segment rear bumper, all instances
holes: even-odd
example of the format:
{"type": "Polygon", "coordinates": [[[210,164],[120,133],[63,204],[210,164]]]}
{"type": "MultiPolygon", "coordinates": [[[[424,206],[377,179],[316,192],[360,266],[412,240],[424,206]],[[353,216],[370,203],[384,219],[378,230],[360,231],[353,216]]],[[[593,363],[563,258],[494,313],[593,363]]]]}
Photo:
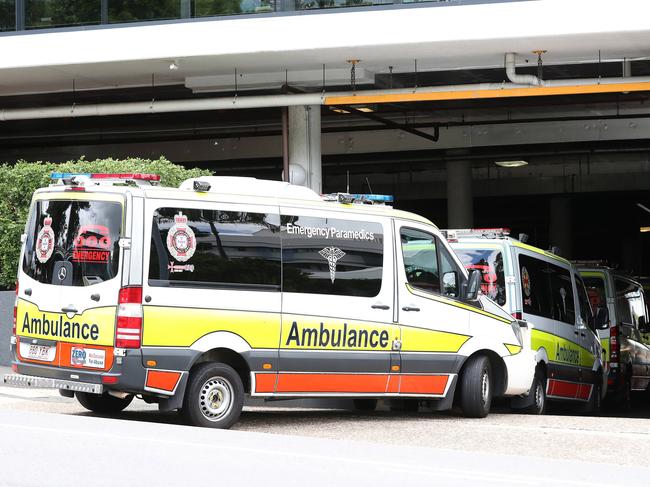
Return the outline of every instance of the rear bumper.
{"type": "Polygon", "coordinates": [[[52,378],[17,374],[6,374],[3,378],[3,383],[8,386],[14,387],[27,388],[52,389],[59,389],[77,392],[83,392],[97,394],[102,394],[104,389],[102,384],[97,384],[52,378]]]}
{"type": "Polygon", "coordinates": [[[26,362],[19,360],[14,345],[10,345],[13,357],[12,368],[15,374],[8,374],[13,377],[26,377],[27,379],[12,378],[4,382],[7,386],[24,387],[54,388],[73,391],[86,392],[113,390],[134,393],[142,393],[146,374],[146,370],[142,365],[142,354],[140,350],[127,350],[126,354],[114,362],[110,370],[106,371],[97,371],[85,368],[58,367],[50,364],[26,362]],[[36,382],[39,386],[28,385],[36,382]]]}

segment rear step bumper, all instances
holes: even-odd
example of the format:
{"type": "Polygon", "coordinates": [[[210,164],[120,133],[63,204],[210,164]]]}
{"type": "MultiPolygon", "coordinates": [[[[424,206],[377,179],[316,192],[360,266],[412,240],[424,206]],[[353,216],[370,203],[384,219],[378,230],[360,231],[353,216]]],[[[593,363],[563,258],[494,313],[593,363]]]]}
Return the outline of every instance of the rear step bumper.
{"type": "Polygon", "coordinates": [[[103,385],[84,382],[71,381],[53,378],[40,377],[17,374],[6,374],[3,378],[3,383],[8,386],[12,387],[29,388],[34,388],[59,389],[77,392],[82,392],[98,394],[102,394],[103,390],[103,385]]]}

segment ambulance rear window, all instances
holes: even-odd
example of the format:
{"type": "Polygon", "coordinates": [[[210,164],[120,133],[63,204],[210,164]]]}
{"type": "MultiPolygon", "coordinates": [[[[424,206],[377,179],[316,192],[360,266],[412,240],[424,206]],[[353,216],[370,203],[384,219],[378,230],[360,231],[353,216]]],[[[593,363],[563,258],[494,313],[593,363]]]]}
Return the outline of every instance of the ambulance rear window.
{"type": "Polygon", "coordinates": [[[41,200],[36,202],[28,223],[24,257],[22,268],[27,275],[41,283],[68,286],[88,286],[110,280],[117,276],[119,261],[119,242],[122,219],[122,207],[118,202],[71,200],[41,200]]]}

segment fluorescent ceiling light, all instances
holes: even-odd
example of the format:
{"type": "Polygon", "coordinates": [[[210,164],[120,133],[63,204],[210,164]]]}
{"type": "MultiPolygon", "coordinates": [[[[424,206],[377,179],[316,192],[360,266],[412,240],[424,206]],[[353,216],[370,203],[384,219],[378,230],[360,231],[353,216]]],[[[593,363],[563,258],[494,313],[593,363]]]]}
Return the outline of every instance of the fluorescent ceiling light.
{"type": "Polygon", "coordinates": [[[510,161],[499,161],[495,162],[495,165],[505,168],[515,168],[524,166],[528,165],[528,162],[523,160],[514,160],[510,161]]]}
{"type": "Polygon", "coordinates": [[[650,233],[650,227],[644,226],[646,227],[640,227],[640,232],[643,233],[650,233]]]}

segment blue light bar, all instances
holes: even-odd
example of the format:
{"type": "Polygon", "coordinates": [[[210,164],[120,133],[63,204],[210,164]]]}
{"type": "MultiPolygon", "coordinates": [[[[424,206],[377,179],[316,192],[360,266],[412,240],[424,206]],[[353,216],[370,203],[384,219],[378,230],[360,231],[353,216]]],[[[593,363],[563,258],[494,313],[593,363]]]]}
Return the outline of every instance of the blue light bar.
{"type": "Polygon", "coordinates": [[[351,194],[352,197],[358,200],[362,200],[375,202],[380,203],[393,203],[395,198],[391,195],[371,194],[351,194]]]}
{"type": "Polygon", "coordinates": [[[52,180],[61,179],[69,179],[73,177],[82,176],[88,177],[89,178],[91,177],[91,173],[71,173],[53,172],[50,177],[52,180]]]}

